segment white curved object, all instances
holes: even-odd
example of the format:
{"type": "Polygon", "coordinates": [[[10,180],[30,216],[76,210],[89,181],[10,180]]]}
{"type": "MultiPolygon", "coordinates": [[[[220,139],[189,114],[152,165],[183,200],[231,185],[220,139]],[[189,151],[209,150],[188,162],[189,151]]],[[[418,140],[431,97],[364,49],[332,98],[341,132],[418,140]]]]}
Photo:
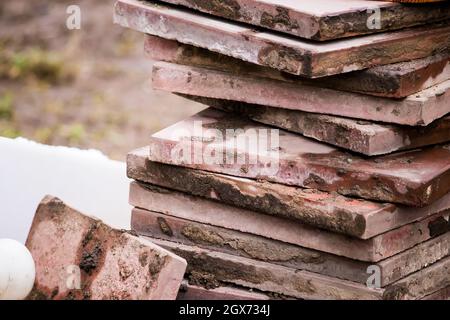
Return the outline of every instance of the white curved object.
{"type": "Polygon", "coordinates": [[[24,245],[17,241],[9,239],[0,239],[0,300],[21,300],[26,298],[31,291],[33,287],[35,279],[35,264],[31,254],[27,248],[24,245]]]}

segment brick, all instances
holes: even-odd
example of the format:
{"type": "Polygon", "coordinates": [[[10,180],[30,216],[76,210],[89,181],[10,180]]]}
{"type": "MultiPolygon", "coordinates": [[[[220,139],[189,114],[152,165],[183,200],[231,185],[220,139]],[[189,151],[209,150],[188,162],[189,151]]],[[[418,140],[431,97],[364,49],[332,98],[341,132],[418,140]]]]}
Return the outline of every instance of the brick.
{"type": "Polygon", "coordinates": [[[200,283],[204,283],[209,287],[217,287],[223,283],[236,285],[265,292],[274,293],[302,299],[381,299],[383,289],[370,289],[363,285],[301,270],[296,270],[273,264],[198,248],[157,239],[148,238],[178,255],[183,256],[188,262],[187,272],[191,280],[200,283]]]}
{"type": "Polygon", "coordinates": [[[204,68],[180,65],[162,62],[153,64],[152,81],[152,87],[159,90],[202,97],[228,100],[278,108],[339,116],[398,124],[424,126],[450,112],[450,80],[402,100],[374,97],[355,93],[351,93],[310,86],[299,86],[290,82],[230,73],[204,68]]]}
{"type": "Polygon", "coordinates": [[[197,46],[257,64],[270,67],[294,74],[312,78],[321,77],[364,69],[374,66],[406,61],[422,58],[441,52],[447,51],[450,47],[450,28],[447,24],[414,28],[398,31],[317,44],[307,40],[294,39],[273,33],[257,31],[242,25],[207,16],[194,14],[183,10],[148,1],[144,2],[135,0],[120,0],[116,3],[114,19],[117,24],[145,33],[197,46]]]}
{"type": "Polygon", "coordinates": [[[59,199],[47,196],[38,207],[26,244],[36,262],[36,282],[29,299],[90,299],[94,300],[125,299],[175,299],[186,268],[186,261],[179,257],[144,239],[139,238],[126,232],[112,229],[96,219],[86,216],[67,206],[59,199]],[[77,274],[79,269],[80,281],[80,289],[73,288],[77,274]]]}
{"type": "Polygon", "coordinates": [[[266,182],[211,173],[204,171],[169,165],[153,162],[148,159],[149,147],[130,152],[127,158],[127,173],[129,178],[206,198],[220,201],[227,204],[272,215],[299,221],[320,228],[360,238],[367,239],[380,234],[445,210],[450,209],[450,193],[427,207],[421,208],[410,208],[393,204],[373,202],[345,197],[335,193],[329,193],[266,182]]]}
{"type": "Polygon", "coordinates": [[[269,292],[273,292],[304,299],[349,299],[369,300],[373,299],[396,300],[413,300],[422,298],[449,285],[450,256],[420,271],[410,275],[382,289],[370,289],[365,286],[349,281],[333,278],[302,270],[297,270],[226,254],[189,246],[181,245],[172,242],[161,240],[155,240],[155,242],[173,252],[184,257],[188,262],[188,272],[192,278],[198,278],[210,282],[230,283],[269,292]]]}
{"type": "Polygon", "coordinates": [[[450,116],[446,116],[425,127],[413,127],[387,124],[334,116],[299,111],[247,104],[240,102],[191,96],[183,96],[190,99],[224,111],[242,115],[252,120],[289,131],[301,134],[307,137],[352,151],[371,156],[387,154],[395,151],[408,150],[429,146],[450,141],[450,116]]]}
{"type": "Polygon", "coordinates": [[[276,129],[250,121],[236,115],[229,114],[210,108],[153,135],[150,139],[150,150],[149,159],[153,161],[241,177],[262,180],[324,191],[334,191],[347,196],[354,196],[371,200],[398,203],[415,206],[427,206],[447,194],[450,188],[450,145],[443,145],[372,158],[366,158],[349,154],[329,146],[303,137],[299,135],[276,129]],[[231,130],[235,130],[233,136],[229,135],[231,130]]]}
{"type": "MultiPolygon", "coordinates": [[[[358,261],[269,239],[265,237],[253,235],[178,218],[150,211],[134,208],[132,216],[132,229],[138,234],[192,246],[196,246],[211,250],[276,264],[295,269],[304,270],[365,284],[370,276],[366,270],[375,263],[358,261]]],[[[376,264],[381,270],[381,286],[385,286],[438,261],[450,254],[450,231],[438,237],[425,242],[376,264]]]]}
{"type": "Polygon", "coordinates": [[[130,193],[130,204],[135,207],[166,214],[174,217],[260,236],[303,247],[362,261],[378,262],[404,251],[418,244],[436,237],[449,231],[449,225],[448,221],[449,211],[442,212],[418,221],[384,233],[366,240],[358,239],[316,228],[298,222],[294,223],[290,220],[268,215],[262,215],[258,212],[238,208],[215,201],[205,199],[153,186],[144,187],[132,182],[130,193]]]}
{"type": "Polygon", "coordinates": [[[177,300],[232,300],[270,300],[270,297],[267,295],[262,293],[250,291],[243,288],[240,288],[228,286],[221,286],[217,288],[208,289],[203,287],[189,284],[187,281],[183,282],[178,295],[177,300]]]}
{"type": "Polygon", "coordinates": [[[395,98],[403,98],[431,87],[450,79],[450,60],[448,54],[439,54],[424,58],[415,60],[374,67],[369,69],[316,79],[309,79],[287,74],[272,68],[264,67],[201,48],[158,37],[147,35],[145,42],[145,50],[146,56],[153,60],[200,67],[206,67],[238,74],[245,74],[293,83],[299,86],[310,85],[345,91],[362,93],[375,96],[395,98]]]}
{"type": "Polygon", "coordinates": [[[427,7],[426,11],[419,6],[402,6],[398,4],[384,2],[364,1],[322,0],[318,1],[302,0],[291,1],[269,0],[264,1],[252,0],[215,1],[191,0],[163,0],[166,2],[183,6],[217,16],[258,26],[313,40],[327,40],[377,32],[383,32],[450,18],[450,6],[446,5],[427,7]],[[367,28],[368,18],[373,14],[373,10],[380,10],[380,28],[367,28]]]}

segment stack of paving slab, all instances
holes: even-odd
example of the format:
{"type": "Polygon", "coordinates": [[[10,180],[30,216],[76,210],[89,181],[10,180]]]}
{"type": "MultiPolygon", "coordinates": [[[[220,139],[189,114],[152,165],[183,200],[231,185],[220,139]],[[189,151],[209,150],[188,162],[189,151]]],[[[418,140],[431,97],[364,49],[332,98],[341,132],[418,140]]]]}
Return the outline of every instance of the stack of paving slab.
{"type": "Polygon", "coordinates": [[[133,230],[186,259],[188,264],[181,298],[219,298],[266,299],[275,297],[305,299],[448,299],[450,291],[450,222],[450,3],[411,7],[389,2],[341,0],[228,0],[218,1],[184,0],[149,1],[119,0],[115,6],[115,23],[146,33],[145,52],[154,61],[151,86],[205,104],[207,109],[153,135],[148,146],[130,153],[128,157],[128,176],[136,181],[131,182],[130,202],[134,207],[132,218],[133,230]],[[248,132],[267,135],[252,145],[248,132]]]}

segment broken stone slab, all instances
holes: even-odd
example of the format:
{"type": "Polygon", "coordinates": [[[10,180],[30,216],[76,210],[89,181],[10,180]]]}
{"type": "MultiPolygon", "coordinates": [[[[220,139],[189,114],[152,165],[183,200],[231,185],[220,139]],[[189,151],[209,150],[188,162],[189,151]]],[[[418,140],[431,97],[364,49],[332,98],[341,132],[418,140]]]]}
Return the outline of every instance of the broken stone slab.
{"type": "Polygon", "coordinates": [[[301,270],[297,270],[259,261],[212,251],[195,247],[182,245],[167,241],[154,239],[156,243],[185,258],[188,262],[188,273],[191,277],[212,283],[230,283],[269,292],[274,292],[303,299],[356,299],[413,300],[422,298],[449,285],[450,281],[449,273],[450,263],[450,256],[428,267],[410,275],[382,289],[372,289],[360,284],[301,270]]]}
{"type": "Polygon", "coordinates": [[[450,286],[447,287],[442,289],[423,298],[421,299],[424,300],[450,300],[450,286]]]}
{"type": "Polygon", "coordinates": [[[378,267],[380,271],[380,283],[383,287],[442,259],[450,254],[450,232],[423,243],[378,263],[358,261],[269,239],[264,237],[253,235],[178,218],[151,211],[135,208],[132,214],[132,230],[141,235],[204,248],[209,250],[222,252],[276,264],[295,269],[305,270],[338,278],[366,284],[371,274],[367,271],[372,266],[378,267]]]}
{"type": "Polygon", "coordinates": [[[405,125],[424,126],[444,116],[450,112],[450,80],[447,81],[401,100],[386,98],[381,98],[355,93],[346,92],[306,85],[302,86],[289,82],[264,78],[241,75],[205,68],[181,65],[163,62],[158,62],[153,65],[152,80],[152,87],[156,89],[181,94],[234,101],[247,103],[259,106],[263,106],[300,111],[391,123],[405,125]]]}
{"type": "Polygon", "coordinates": [[[450,6],[446,5],[438,6],[430,6],[426,8],[414,6],[402,6],[397,3],[366,1],[324,0],[315,1],[305,0],[268,0],[264,1],[250,0],[210,1],[196,0],[162,0],[171,4],[180,5],[206,13],[232,20],[242,22],[304,38],[321,41],[372,33],[388,31],[443,20],[450,18],[450,6]],[[375,17],[379,17],[380,21],[374,21],[375,17]]]}
{"type": "Polygon", "coordinates": [[[145,147],[129,153],[127,159],[127,173],[129,178],[159,186],[218,201],[231,205],[272,215],[287,218],[305,223],[312,226],[360,238],[367,239],[445,210],[450,209],[450,193],[427,207],[421,208],[413,208],[344,197],[336,193],[329,193],[266,182],[211,173],[204,171],[169,165],[153,162],[148,159],[149,148],[145,147]]]}
{"type": "Polygon", "coordinates": [[[268,32],[261,32],[242,25],[203,15],[199,15],[188,11],[148,1],[144,2],[135,0],[119,0],[115,5],[114,21],[118,24],[141,32],[189,44],[208,49],[246,61],[311,78],[320,77],[365,69],[370,67],[422,58],[441,52],[447,51],[450,47],[450,26],[443,24],[407,29],[388,33],[372,35],[324,43],[316,43],[268,32]]]}
{"type": "Polygon", "coordinates": [[[371,200],[390,202],[416,206],[427,206],[450,192],[450,145],[442,145],[370,158],[350,154],[302,136],[259,124],[241,117],[209,108],[185,120],[171,126],[151,136],[149,159],[153,161],[246,178],[256,179],[324,191],[334,191],[347,196],[353,196],[371,200]]]}
{"type": "Polygon", "coordinates": [[[96,300],[175,299],[186,269],[186,261],[166,250],[146,240],[135,236],[127,232],[112,229],[98,220],[84,215],[69,207],[57,198],[46,196],[38,207],[26,244],[36,262],[36,282],[29,299],[88,299],[96,300]]]}
{"type": "Polygon", "coordinates": [[[252,120],[292,132],[299,133],[307,137],[352,151],[371,156],[387,154],[395,151],[415,149],[450,141],[450,116],[446,116],[425,127],[415,127],[387,124],[321,114],[305,112],[294,110],[252,105],[228,100],[206,98],[195,96],[183,96],[187,98],[224,111],[242,115],[252,120]]]}
{"type": "Polygon", "coordinates": [[[298,222],[294,223],[290,220],[274,216],[264,215],[254,211],[242,209],[215,201],[209,200],[154,186],[142,186],[132,182],[130,193],[130,204],[135,207],[168,215],[186,220],[251,234],[303,247],[362,261],[378,262],[411,248],[416,245],[441,235],[449,231],[449,211],[441,212],[421,220],[384,233],[366,240],[358,239],[316,228],[298,222]]]}
{"type": "Polygon", "coordinates": [[[153,60],[200,67],[206,67],[238,74],[243,74],[295,83],[300,86],[311,85],[345,91],[354,92],[383,97],[398,98],[403,98],[431,87],[450,79],[450,59],[448,54],[439,54],[420,59],[375,67],[364,70],[316,79],[308,79],[288,74],[272,68],[264,67],[201,48],[158,37],[147,35],[145,41],[145,50],[146,56],[153,60]]]}
{"type": "Polygon", "coordinates": [[[203,283],[210,287],[219,287],[222,283],[231,284],[270,293],[276,293],[287,296],[303,299],[346,299],[350,300],[361,299],[381,299],[383,289],[370,289],[364,285],[302,270],[297,270],[273,264],[205,249],[179,244],[173,242],[151,238],[147,238],[163,247],[185,258],[188,262],[187,274],[192,282],[203,283]]]}
{"type": "Polygon", "coordinates": [[[268,295],[262,293],[246,290],[245,288],[241,288],[229,286],[222,286],[215,288],[208,289],[204,287],[189,284],[187,281],[184,281],[181,286],[180,290],[177,297],[177,300],[245,300],[272,300],[268,295]]]}

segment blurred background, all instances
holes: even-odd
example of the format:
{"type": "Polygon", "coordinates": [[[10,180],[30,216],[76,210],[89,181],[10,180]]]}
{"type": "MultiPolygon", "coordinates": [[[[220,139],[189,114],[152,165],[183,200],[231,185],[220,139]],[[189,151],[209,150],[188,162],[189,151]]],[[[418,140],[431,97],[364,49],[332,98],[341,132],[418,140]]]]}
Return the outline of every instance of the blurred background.
{"type": "Polygon", "coordinates": [[[12,138],[20,136],[45,144],[98,149],[112,159],[124,161],[128,151],[147,144],[149,135],[165,127],[201,110],[202,106],[169,94],[151,90],[149,80],[152,62],[143,57],[143,36],[139,33],[124,29],[112,23],[112,11],[114,0],[32,0],[15,0],[11,1],[0,1],[0,136],[12,138]],[[66,28],[67,7],[74,4],[81,8],[81,30],[70,30],[66,28]]]}

